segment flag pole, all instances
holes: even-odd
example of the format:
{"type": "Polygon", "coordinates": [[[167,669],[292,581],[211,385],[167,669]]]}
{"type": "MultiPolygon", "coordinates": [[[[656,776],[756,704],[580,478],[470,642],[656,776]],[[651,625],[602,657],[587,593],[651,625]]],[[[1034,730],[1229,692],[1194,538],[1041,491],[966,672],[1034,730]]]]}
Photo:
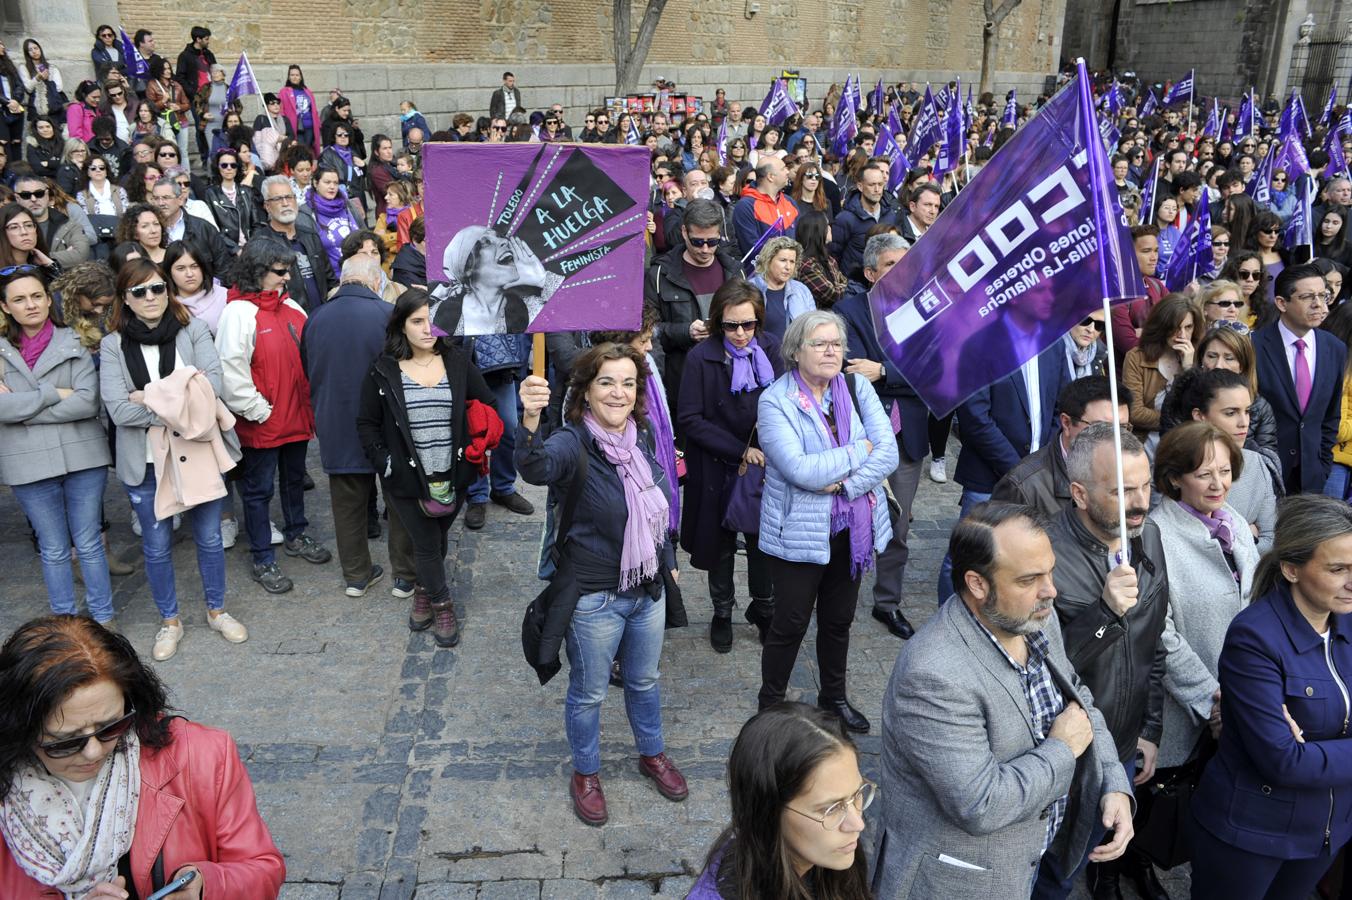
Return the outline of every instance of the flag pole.
{"type": "MultiPolygon", "coordinates": [[[[1129,564],[1129,544],[1126,525],[1126,509],[1123,460],[1121,446],[1122,427],[1114,344],[1111,323],[1111,308],[1108,296],[1106,263],[1107,255],[1103,253],[1103,242],[1111,235],[1107,226],[1107,211],[1102,208],[1102,191],[1097,186],[1105,184],[1108,174],[1104,171],[1102,154],[1091,146],[1087,146],[1091,185],[1096,185],[1093,192],[1096,230],[1099,242],[1100,282],[1104,316],[1108,373],[1114,442],[1114,453],[1120,547],[1119,556],[1121,562],[1129,564]]],[[[1082,57],[1076,60],[1081,111],[1087,129],[1093,129],[1090,141],[1099,140],[1097,125],[1089,89],[1086,64],[1082,57]]]]}

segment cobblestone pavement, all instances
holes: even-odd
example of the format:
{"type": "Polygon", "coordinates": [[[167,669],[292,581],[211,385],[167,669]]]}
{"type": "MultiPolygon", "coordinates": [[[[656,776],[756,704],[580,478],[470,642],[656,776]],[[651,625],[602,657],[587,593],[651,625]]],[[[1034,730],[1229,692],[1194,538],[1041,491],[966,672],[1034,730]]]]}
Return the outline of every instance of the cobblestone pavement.
{"type": "MultiPolygon", "coordinates": [[[[567,796],[569,757],[561,719],[567,669],[543,689],[520,656],[519,625],[524,604],[541,588],[533,573],[542,517],[519,517],[490,504],[485,530],[452,529],[453,590],[464,631],[456,650],[438,650],[429,635],[408,632],[405,603],[389,596],[389,574],[362,600],[345,597],[337,561],[318,567],[278,554],[297,589],[278,598],[266,594],[250,580],[246,538],[228,553],[228,609],[251,629],[248,643],[230,646],[207,629],[191,540],[180,532],[174,553],[187,632],[175,659],[155,665],[172,690],[172,702],[189,718],[229,730],[240,744],[262,811],[287,861],[286,900],[334,900],[683,897],[727,815],[724,768],[736,731],[755,711],[760,656],[754,628],[738,619],[733,653],[716,655],[706,641],[710,607],[703,574],[687,568],[681,578],[692,625],[666,634],[661,681],[667,751],[691,781],[688,801],[670,804],[640,775],[619,691],[611,691],[602,716],[602,777],[610,808],[610,825],[594,830],[575,820],[567,796]]],[[[869,617],[872,584],[864,584],[853,634],[849,673],[850,697],[875,724],[875,733],[859,740],[864,773],[877,777],[882,694],[900,643],[869,617]]],[[[937,570],[957,508],[958,488],[925,480],[917,497],[905,611],[917,625],[933,613],[937,570]]],[[[47,608],[39,567],[18,507],[7,490],[0,497],[0,562],[7,574],[0,626],[3,634],[47,608]]],[[[124,491],[110,483],[105,506],[115,553],[138,566],[135,574],[115,581],[115,603],[123,630],[147,659],[157,624],[124,491]]],[[[312,445],[310,468],[320,486],[305,497],[313,535],[332,548],[332,520],[317,451],[312,445]]],[[[810,632],[791,682],[790,695],[815,700],[816,667],[810,632]]],[[[1169,881],[1174,897],[1186,896],[1186,875],[1169,881]]],[[[541,509],[544,492],[527,486],[525,492],[541,509]]],[[[383,542],[372,542],[376,561],[387,563],[383,542]]]]}

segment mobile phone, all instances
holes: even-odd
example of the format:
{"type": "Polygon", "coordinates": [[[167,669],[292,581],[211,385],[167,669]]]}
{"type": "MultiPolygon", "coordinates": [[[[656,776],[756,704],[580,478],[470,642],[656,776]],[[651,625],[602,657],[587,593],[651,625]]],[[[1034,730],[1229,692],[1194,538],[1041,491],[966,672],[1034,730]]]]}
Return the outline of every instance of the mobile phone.
{"type": "Polygon", "coordinates": [[[189,870],[181,876],[168,884],[148,897],[147,900],[159,900],[179,890],[196,879],[199,873],[195,870],[189,870]]]}

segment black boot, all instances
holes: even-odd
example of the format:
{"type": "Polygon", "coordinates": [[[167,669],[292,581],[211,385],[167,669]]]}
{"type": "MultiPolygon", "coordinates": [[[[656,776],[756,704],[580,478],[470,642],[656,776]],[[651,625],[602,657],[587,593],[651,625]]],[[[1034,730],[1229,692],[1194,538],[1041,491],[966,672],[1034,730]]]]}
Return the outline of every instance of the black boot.
{"type": "Polygon", "coordinates": [[[731,651],[733,644],[733,634],[731,620],[731,616],[721,616],[715,615],[711,621],[709,636],[711,646],[717,653],[727,653],[731,651]]]}
{"type": "Polygon", "coordinates": [[[745,620],[757,627],[760,643],[764,645],[773,619],[774,607],[774,598],[753,598],[745,613],[745,620]]]}
{"type": "Polygon", "coordinates": [[[1149,859],[1140,853],[1129,848],[1122,858],[1123,868],[1130,882],[1142,900],[1171,900],[1169,895],[1159,880],[1152,864],[1149,859]]]}
{"type": "Polygon", "coordinates": [[[1091,893],[1093,900],[1124,900],[1121,888],[1118,867],[1110,862],[1105,864],[1091,864],[1088,869],[1088,882],[1091,887],[1091,893]]]}

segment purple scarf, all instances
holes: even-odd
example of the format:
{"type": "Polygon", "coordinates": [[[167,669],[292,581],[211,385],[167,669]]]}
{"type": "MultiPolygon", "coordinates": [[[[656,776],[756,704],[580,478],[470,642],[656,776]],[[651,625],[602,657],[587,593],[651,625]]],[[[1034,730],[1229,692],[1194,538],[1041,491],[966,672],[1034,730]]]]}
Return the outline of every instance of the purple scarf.
{"type": "Polygon", "coordinates": [[[324,198],[312,190],[310,194],[310,203],[318,218],[321,222],[335,218],[351,218],[347,205],[347,200],[340,191],[339,195],[331,199],[324,198]]]}
{"type": "Polygon", "coordinates": [[[38,333],[31,338],[21,332],[19,346],[20,354],[30,370],[33,370],[37,362],[50,343],[54,334],[54,327],[52,322],[49,318],[38,333]]]}
{"type": "Polygon", "coordinates": [[[353,153],[351,148],[344,148],[335,144],[327,148],[335,153],[345,163],[350,171],[353,165],[353,153]]]}
{"type": "Polygon", "coordinates": [[[1208,515],[1197,510],[1185,502],[1179,501],[1179,506],[1207,527],[1211,538],[1217,541],[1225,552],[1231,552],[1234,538],[1234,525],[1233,520],[1229,514],[1223,507],[1217,509],[1213,514],[1208,515]]]}
{"type": "Polygon", "coordinates": [[[662,383],[650,366],[647,378],[647,394],[648,418],[654,434],[656,458],[665,475],[671,494],[669,505],[669,531],[675,533],[679,531],[680,513],[680,502],[673,431],[662,383]]]}
{"type": "Polygon", "coordinates": [[[616,467],[623,486],[627,515],[620,561],[619,592],[628,591],[657,576],[661,562],[658,554],[666,542],[669,508],[666,497],[653,480],[650,464],[638,444],[638,431],[632,417],[626,420],[625,431],[621,436],[605,430],[589,410],[583,417],[583,421],[592,437],[609,462],[616,467]]]}
{"type": "Polygon", "coordinates": [[[738,349],[725,336],[723,340],[724,348],[732,360],[731,393],[749,392],[770,385],[775,378],[772,366],[767,356],[754,337],[745,349],[738,349]]]}
{"type": "MultiPolygon", "coordinates": [[[[851,577],[856,578],[873,567],[872,490],[850,500],[843,491],[832,495],[831,532],[833,536],[846,528],[850,528],[851,562],[851,577]]],[[[851,442],[851,430],[853,410],[850,393],[843,374],[837,374],[829,385],[834,413],[833,417],[837,427],[833,429],[820,405],[796,368],[793,373],[800,390],[800,406],[815,411],[833,447],[847,447],[851,442]]]]}

